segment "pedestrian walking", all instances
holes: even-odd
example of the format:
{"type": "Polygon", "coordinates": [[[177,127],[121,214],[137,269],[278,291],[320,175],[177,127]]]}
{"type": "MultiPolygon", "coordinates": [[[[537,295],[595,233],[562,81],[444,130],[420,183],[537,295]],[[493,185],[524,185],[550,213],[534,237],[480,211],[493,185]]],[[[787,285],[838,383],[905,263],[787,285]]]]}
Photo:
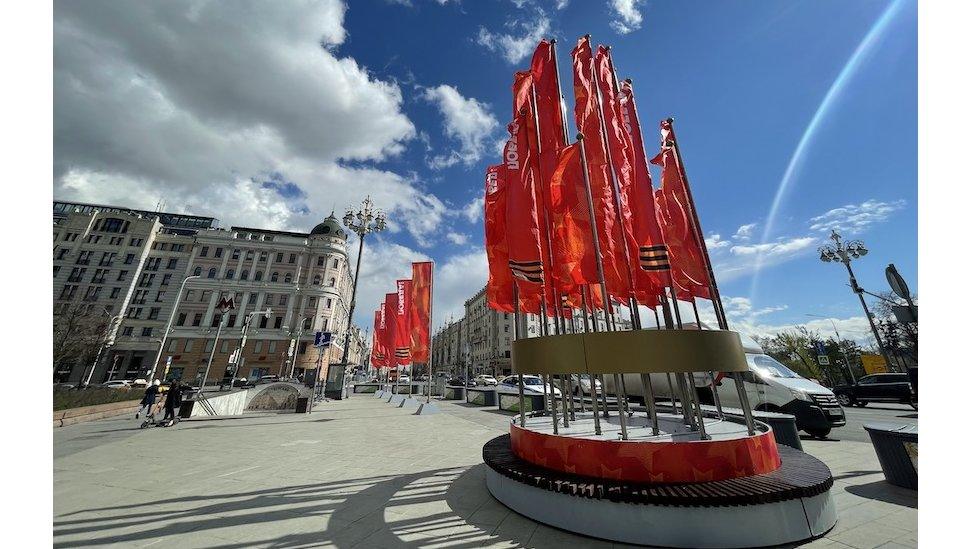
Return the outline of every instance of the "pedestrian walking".
{"type": "Polygon", "coordinates": [[[140,419],[139,418],[144,409],[147,415],[152,415],[152,408],[155,403],[159,393],[160,381],[155,379],[147,388],[144,393],[144,395],[140,403],[141,407],[136,414],[136,419],[140,419]]]}
{"type": "Polygon", "coordinates": [[[170,385],[166,395],[164,406],[165,406],[165,414],[163,420],[164,422],[169,419],[175,419],[175,409],[181,406],[182,400],[182,388],[179,382],[174,380],[170,385]]]}

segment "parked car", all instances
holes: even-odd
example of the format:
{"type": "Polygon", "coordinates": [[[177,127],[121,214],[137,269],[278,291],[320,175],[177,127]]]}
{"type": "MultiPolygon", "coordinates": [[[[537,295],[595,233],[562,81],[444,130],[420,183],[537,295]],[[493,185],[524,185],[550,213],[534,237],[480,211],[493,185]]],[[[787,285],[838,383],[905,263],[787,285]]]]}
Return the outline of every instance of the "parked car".
{"type": "Polygon", "coordinates": [[[498,381],[492,376],[482,374],[484,375],[478,375],[475,379],[475,384],[481,386],[494,386],[498,384],[498,381]]]}
{"type": "Polygon", "coordinates": [[[253,383],[258,384],[262,384],[271,383],[279,381],[279,376],[275,375],[263,375],[253,383]]]}
{"type": "MultiPolygon", "coordinates": [[[[587,396],[591,394],[590,392],[591,388],[590,386],[591,382],[595,383],[595,389],[597,394],[602,394],[602,386],[599,380],[591,377],[587,374],[571,374],[569,377],[570,389],[570,393],[575,396],[587,396]]],[[[561,375],[555,375],[557,380],[561,380],[561,375]]]]}
{"type": "Polygon", "coordinates": [[[911,405],[917,411],[917,396],[912,387],[908,373],[884,373],[882,374],[873,374],[862,377],[853,385],[838,386],[833,388],[838,400],[843,406],[857,406],[862,407],[871,402],[897,402],[911,405]]]}
{"type": "Polygon", "coordinates": [[[118,389],[129,388],[132,382],[125,380],[112,380],[101,384],[102,387],[109,388],[114,388],[118,389]]]}
{"type": "MultiPolygon", "coordinates": [[[[524,394],[544,394],[542,377],[534,375],[523,375],[523,390],[524,394]]],[[[498,383],[497,390],[498,394],[509,394],[518,395],[518,375],[506,376],[502,381],[498,383]]],[[[555,387],[555,396],[561,397],[561,391],[555,387]]],[[[546,387],[544,392],[548,393],[548,387],[546,387]]]]}
{"type": "Polygon", "coordinates": [[[398,379],[399,384],[409,384],[411,381],[409,376],[407,375],[400,375],[398,379]]]}

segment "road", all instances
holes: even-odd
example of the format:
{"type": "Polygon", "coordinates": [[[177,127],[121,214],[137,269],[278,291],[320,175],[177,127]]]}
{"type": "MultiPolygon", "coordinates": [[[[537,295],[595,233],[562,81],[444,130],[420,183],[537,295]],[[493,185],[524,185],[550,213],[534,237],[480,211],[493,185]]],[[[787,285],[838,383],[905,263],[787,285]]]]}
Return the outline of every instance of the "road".
{"type": "MultiPolygon", "coordinates": [[[[904,424],[918,424],[918,413],[909,406],[895,403],[868,403],[865,408],[851,407],[844,408],[848,424],[839,428],[833,428],[827,439],[862,442],[870,442],[869,436],[863,428],[863,424],[878,422],[904,424]]],[[[805,439],[809,437],[801,433],[805,439]]]]}

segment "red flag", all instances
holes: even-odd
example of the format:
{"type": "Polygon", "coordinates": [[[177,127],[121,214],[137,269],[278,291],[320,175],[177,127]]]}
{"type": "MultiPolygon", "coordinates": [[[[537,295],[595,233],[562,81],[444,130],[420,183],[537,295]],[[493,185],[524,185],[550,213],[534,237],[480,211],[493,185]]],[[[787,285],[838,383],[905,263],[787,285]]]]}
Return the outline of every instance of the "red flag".
{"type": "Polygon", "coordinates": [[[669,126],[662,122],[662,152],[651,161],[663,167],[661,189],[655,192],[660,226],[665,240],[671,267],[672,284],[679,298],[685,299],[689,295],[710,299],[709,279],[702,249],[695,234],[689,199],[679,169],[669,126]]]}
{"type": "Polygon", "coordinates": [[[551,181],[552,210],[554,267],[554,277],[559,283],[559,290],[563,293],[576,293],[579,285],[598,281],[585,187],[580,159],[580,150],[579,143],[575,143],[560,151],[559,160],[551,181]]]}
{"type": "Polygon", "coordinates": [[[594,206],[605,279],[608,293],[622,300],[628,299],[630,292],[628,273],[617,221],[616,207],[609,170],[609,162],[605,152],[601,126],[597,110],[598,106],[593,77],[593,58],[588,37],[583,37],[572,52],[573,62],[576,124],[584,138],[587,167],[594,206]]]}
{"type": "Polygon", "coordinates": [[[386,366],[385,347],[384,348],[385,334],[384,318],[383,311],[384,307],[382,305],[379,310],[374,311],[374,323],[372,343],[372,349],[370,361],[373,366],[377,368],[386,366]]]}
{"type": "Polygon", "coordinates": [[[525,122],[525,115],[521,114],[509,124],[510,139],[505,147],[505,168],[508,174],[506,225],[509,259],[509,266],[519,287],[520,295],[526,297],[541,293],[543,278],[543,265],[538,214],[534,185],[534,172],[531,168],[528,156],[528,128],[525,122]]]}
{"type": "Polygon", "coordinates": [[[506,228],[508,169],[503,165],[488,166],[486,174],[484,215],[485,231],[485,247],[487,256],[489,273],[486,294],[488,306],[495,310],[509,313],[514,312],[513,286],[514,282],[508,264],[508,249],[506,228]]]}
{"type": "Polygon", "coordinates": [[[397,280],[396,285],[397,291],[395,295],[397,299],[395,312],[396,320],[396,330],[394,350],[394,357],[396,365],[409,365],[411,362],[411,331],[410,320],[411,280],[397,280]]]}
{"type": "Polygon", "coordinates": [[[384,332],[384,338],[385,362],[384,366],[392,368],[396,367],[395,355],[397,326],[397,318],[396,314],[398,302],[397,293],[386,293],[383,308],[384,332]]]}
{"type": "Polygon", "coordinates": [[[412,267],[412,278],[410,304],[411,357],[413,362],[422,363],[427,363],[429,359],[430,347],[431,297],[433,266],[433,262],[413,262],[412,267]]]}
{"type": "Polygon", "coordinates": [[[666,245],[657,220],[657,214],[652,183],[631,83],[628,79],[622,84],[619,98],[623,125],[631,146],[631,166],[633,170],[632,185],[628,188],[629,202],[633,216],[632,220],[633,234],[636,240],[638,265],[644,273],[644,278],[650,285],[655,301],[663,288],[668,285],[668,272],[669,267],[666,245]]]}

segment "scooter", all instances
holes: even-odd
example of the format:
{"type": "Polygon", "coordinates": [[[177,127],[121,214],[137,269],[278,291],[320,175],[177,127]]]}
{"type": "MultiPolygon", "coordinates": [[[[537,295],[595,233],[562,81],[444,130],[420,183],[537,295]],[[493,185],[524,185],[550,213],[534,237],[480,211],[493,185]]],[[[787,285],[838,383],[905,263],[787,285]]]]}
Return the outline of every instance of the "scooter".
{"type": "Polygon", "coordinates": [[[152,427],[171,427],[179,422],[179,418],[178,416],[171,419],[167,419],[158,421],[155,420],[155,414],[162,410],[162,405],[161,407],[156,408],[154,413],[151,409],[146,418],[140,426],[140,429],[144,429],[152,427]]]}

